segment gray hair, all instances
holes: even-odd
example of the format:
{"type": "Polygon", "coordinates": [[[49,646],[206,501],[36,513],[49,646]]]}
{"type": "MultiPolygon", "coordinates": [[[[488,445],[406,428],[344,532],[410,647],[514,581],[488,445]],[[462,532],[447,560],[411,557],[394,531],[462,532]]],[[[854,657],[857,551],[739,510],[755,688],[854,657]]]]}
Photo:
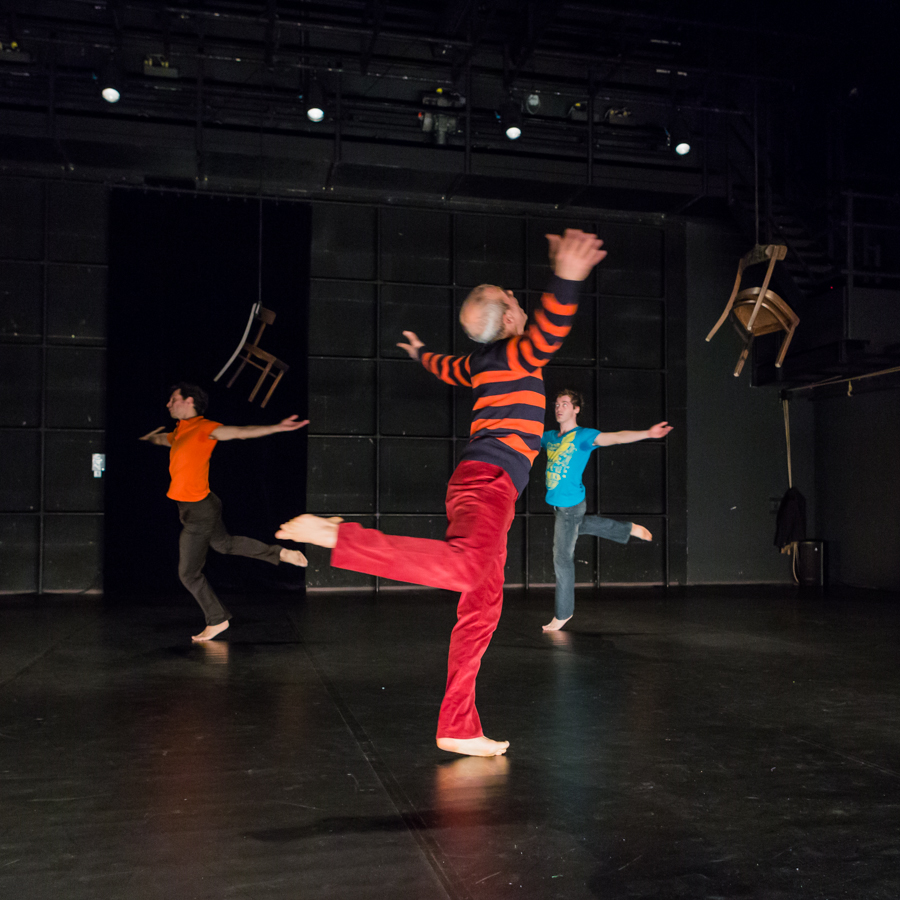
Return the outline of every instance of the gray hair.
{"type": "Polygon", "coordinates": [[[462,326],[469,338],[476,342],[486,344],[495,341],[503,333],[503,316],[508,307],[503,297],[490,296],[486,293],[490,290],[501,290],[493,285],[481,285],[472,290],[464,302],[461,313],[468,307],[472,308],[474,321],[468,326],[461,321],[462,326]]]}

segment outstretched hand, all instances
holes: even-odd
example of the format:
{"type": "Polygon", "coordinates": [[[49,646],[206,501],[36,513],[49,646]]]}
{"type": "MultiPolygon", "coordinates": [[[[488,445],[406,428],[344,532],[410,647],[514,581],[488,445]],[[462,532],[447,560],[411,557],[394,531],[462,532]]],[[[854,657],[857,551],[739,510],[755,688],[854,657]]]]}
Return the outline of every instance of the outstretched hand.
{"type": "Polygon", "coordinates": [[[658,423],[647,430],[648,438],[663,438],[671,431],[674,426],[669,426],[667,422],[663,421],[663,422],[658,423]]]}
{"type": "Polygon", "coordinates": [[[297,421],[298,417],[297,415],[293,415],[278,423],[276,427],[279,431],[293,431],[301,428],[309,424],[309,420],[297,421]]]}
{"type": "Polygon", "coordinates": [[[602,249],[603,242],[594,235],[586,233],[578,229],[567,229],[562,236],[550,234],[545,235],[548,241],[550,261],[557,276],[566,280],[581,281],[587,278],[593,268],[606,257],[607,251],[602,249]]]}
{"type": "Polygon", "coordinates": [[[158,435],[164,431],[164,426],[161,426],[156,429],[140,437],[139,440],[144,441],[153,441],[154,436],[158,435]]]}
{"type": "Polygon", "coordinates": [[[419,360],[419,349],[424,346],[424,341],[423,343],[413,331],[403,331],[402,333],[407,339],[409,343],[398,342],[397,346],[406,351],[409,356],[415,360],[419,360]]]}

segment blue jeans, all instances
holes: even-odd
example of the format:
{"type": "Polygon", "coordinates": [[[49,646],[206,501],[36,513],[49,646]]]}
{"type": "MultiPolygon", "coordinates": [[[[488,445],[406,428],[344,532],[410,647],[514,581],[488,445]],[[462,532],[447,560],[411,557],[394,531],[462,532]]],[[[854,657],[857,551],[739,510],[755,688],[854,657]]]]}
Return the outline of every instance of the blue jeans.
{"type": "Polygon", "coordinates": [[[628,542],[631,534],[632,523],[627,523],[598,516],[585,516],[586,502],[582,501],[579,505],[568,507],[555,507],[555,521],[553,550],[554,566],[556,582],[555,597],[555,615],[558,620],[566,619],[572,616],[574,611],[574,595],[575,573],[574,555],[576,542],[579,535],[588,534],[597,536],[623,544],[628,542]]]}

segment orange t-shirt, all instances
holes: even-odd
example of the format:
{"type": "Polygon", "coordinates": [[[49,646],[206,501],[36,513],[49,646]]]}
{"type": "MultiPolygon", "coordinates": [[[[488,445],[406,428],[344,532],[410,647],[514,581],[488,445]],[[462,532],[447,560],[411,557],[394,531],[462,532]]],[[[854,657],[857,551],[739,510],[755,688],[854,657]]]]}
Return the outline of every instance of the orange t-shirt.
{"type": "Polygon", "coordinates": [[[166,435],[171,445],[169,467],[171,483],[166,496],[178,501],[196,502],[204,499],[210,492],[208,477],[210,456],[218,441],[209,435],[222,424],[207,419],[201,416],[196,416],[189,419],[179,420],[174,431],[166,435]]]}

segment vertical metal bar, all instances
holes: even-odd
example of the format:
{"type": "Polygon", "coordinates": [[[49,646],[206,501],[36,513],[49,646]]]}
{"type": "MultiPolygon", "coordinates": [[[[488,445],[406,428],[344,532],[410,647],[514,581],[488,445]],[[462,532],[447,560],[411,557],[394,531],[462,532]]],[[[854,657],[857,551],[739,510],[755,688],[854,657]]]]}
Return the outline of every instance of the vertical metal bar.
{"type": "Polygon", "coordinates": [[[45,540],[46,536],[45,510],[46,492],[45,482],[46,478],[46,420],[47,400],[46,396],[48,341],[47,328],[48,316],[49,248],[49,183],[45,180],[42,184],[43,192],[43,249],[42,319],[41,366],[39,442],[39,467],[38,554],[38,567],[37,590],[38,595],[42,595],[44,591],[45,540]]]}
{"type": "Polygon", "coordinates": [[[587,140],[587,184],[590,188],[593,184],[594,140],[594,115],[595,101],[594,78],[593,70],[590,70],[588,77],[587,140]]]}
{"type": "Polygon", "coordinates": [[[754,141],[754,184],[755,244],[759,245],[759,147],[758,124],[758,82],[754,84],[754,100],[753,119],[754,141]]]}
{"type": "Polygon", "coordinates": [[[468,66],[466,72],[466,98],[464,114],[465,143],[464,152],[464,175],[471,175],[471,111],[473,79],[472,77],[471,66],[468,66]]]}
{"type": "Polygon", "coordinates": [[[48,133],[51,138],[55,138],[56,134],[56,60],[55,45],[51,45],[50,51],[49,70],[48,75],[49,79],[48,90],[48,133]]]}
{"type": "Polygon", "coordinates": [[[204,136],[203,131],[203,93],[204,71],[204,49],[201,35],[201,42],[198,52],[198,63],[196,107],[195,146],[196,159],[195,166],[197,187],[200,187],[205,178],[205,168],[203,157],[204,148],[203,143],[204,136]]]}
{"type": "MultiPolygon", "coordinates": [[[[450,305],[451,335],[455,335],[456,331],[453,327],[453,322],[458,285],[457,276],[457,213],[450,213],[450,242],[451,264],[451,288],[450,305]]],[[[455,390],[451,392],[451,463],[455,463],[457,456],[457,412],[456,392],[455,390]]],[[[460,355],[459,350],[451,337],[451,345],[450,352],[454,355],[460,355]]]]}
{"type": "Polygon", "coordinates": [[[765,210],[766,224],[766,243],[771,244],[773,240],[773,227],[774,221],[773,198],[772,136],[771,109],[766,104],[765,109],[765,124],[764,143],[765,151],[764,155],[765,195],[766,206],[765,210]]]}
{"type": "MultiPolygon", "coordinates": [[[[381,394],[380,390],[381,378],[380,330],[382,293],[382,276],[380,252],[382,223],[382,207],[375,207],[375,232],[374,236],[375,248],[376,281],[375,286],[375,444],[375,527],[380,529],[381,505],[381,433],[380,429],[381,419],[381,394]]],[[[382,577],[375,576],[375,588],[376,596],[380,591],[382,577]]]]}
{"type": "MultiPolygon", "coordinates": [[[[601,383],[600,360],[600,344],[602,333],[600,321],[601,313],[601,305],[599,301],[599,282],[595,269],[594,278],[594,293],[593,300],[594,314],[594,398],[593,403],[594,409],[593,426],[599,430],[600,418],[600,397],[601,383]]],[[[595,485],[595,494],[594,498],[596,513],[602,516],[601,503],[602,499],[601,486],[601,453],[594,453],[595,485]]],[[[595,542],[596,550],[596,559],[594,575],[594,581],[596,585],[600,586],[602,567],[603,542],[598,538],[595,542]]],[[[598,222],[594,231],[600,236],[602,226],[598,222]]]]}
{"type": "Polygon", "coordinates": [[[333,162],[336,164],[341,162],[342,148],[341,140],[342,134],[342,112],[341,108],[342,92],[342,73],[337,73],[337,84],[335,98],[335,122],[333,162]]]}
{"type": "MultiPolygon", "coordinates": [[[[524,509],[524,569],[523,573],[524,591],[526,595],[530,589],[531,578],[530,571],[530,542],[531,520],[529,496],[526,489],[524,509]]],[[[525,292],[525,297],[529,296],[529,270],[527,255],[529,226],[531,219],[530,215],[526,213],[522,220],[524,252],[522,258],[522,264],[524,268],[522,275],[522,282],[525,292]]]]}
{"type": "Polygon", "coordinates": [[[705,110],[701,113],[702,123],[702,195],[706,198],[709,194],[709,115],[705,110]]]}
{"type": "Polygon", "coordinates": [[[849,310],[855,285],[854,264],[854,196],[853,191],[847,191],[846,196],[847,242],[847,292],[845,301],[843,305],[843,335],[845,339],[849,338],[849,310]]]}
{"type": "MultiPolygon", "coordinates": [[[[663,392],[664,412],[663,420],[668,421],[670,417],[669,402],[670,378],[669,361],[669,289],[670,283],[668,261],[670,244],[668,229],[662,229],[663,249],[662,258],[663,274],[663,307],[662,324],[663,340],[662,357],[664,388],[663,392]]],[[[664,587],[668,588],[671,582],[670,563],[669,492],[670,481],[668,443],[665,439],[662,443],[664,456],[663,465],[663,508],[665,535],[663,546],[664,559],[663,564],[664,587]]]]}

